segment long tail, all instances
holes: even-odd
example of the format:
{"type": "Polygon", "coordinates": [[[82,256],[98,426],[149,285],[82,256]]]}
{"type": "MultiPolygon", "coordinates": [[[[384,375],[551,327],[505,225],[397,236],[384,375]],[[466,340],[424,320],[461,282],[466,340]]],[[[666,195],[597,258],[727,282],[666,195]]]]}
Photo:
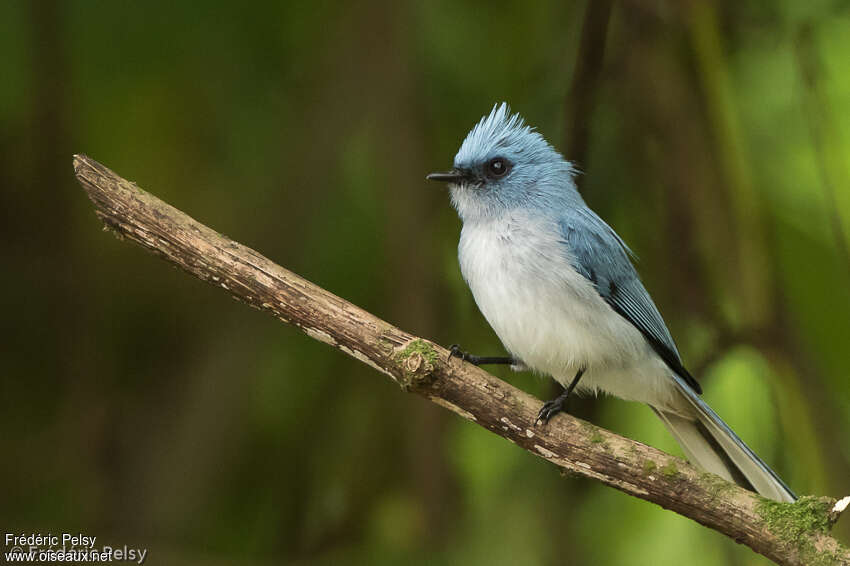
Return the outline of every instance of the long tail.
{"type": "Polygon", "coordinates": [[[677,376],[674,376],[679,390],[692,408],[696,420],[686,418],[677,414],[653,408],[679,443],[689,460],[701,468],[724,478],[773,500],[784,502],[794,502],[796,497],[789,487],[762,461],[696,393],[677,376]]]}

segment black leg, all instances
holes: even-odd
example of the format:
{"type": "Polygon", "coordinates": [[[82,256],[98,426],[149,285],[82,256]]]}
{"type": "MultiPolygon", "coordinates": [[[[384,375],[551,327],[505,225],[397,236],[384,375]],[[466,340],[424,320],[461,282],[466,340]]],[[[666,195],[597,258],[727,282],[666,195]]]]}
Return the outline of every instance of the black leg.
{"type": "Polygon", "coordinates": [[[545,425],[551,417],[564,410],[564,407],[570,395],[580,380],[586,368],[581,368],[563,393],[554,399],[546,402],[540,410],[534,424],[541,422],[545,425]]]}
{"type": "Polygon", "coordinates": [[[519,365],[518,361],[511,357],[486,357],[473,355],[461,350],[459,344],[453,344],[450,348],[449,358],[453,357],[457,357],[472,364],[478,366],[480,365],[491,364],[519,365]]]}

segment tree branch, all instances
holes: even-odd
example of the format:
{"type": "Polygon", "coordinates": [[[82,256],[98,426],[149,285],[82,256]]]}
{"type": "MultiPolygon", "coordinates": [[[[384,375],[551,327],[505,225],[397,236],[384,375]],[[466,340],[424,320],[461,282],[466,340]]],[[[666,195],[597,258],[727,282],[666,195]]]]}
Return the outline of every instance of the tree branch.
{"type": "Polygon", "coordinates": [[[121,239],[130,239],[198,278],[224,290],[238,300],[299,328],[311,337],[331,345],[388,376],[406,391],[416,393],[491,431],[568,472],[596,480],[628,494],[655,503],[720,532],[783,565],[824,564],[850,564],[850,552],[827,533],[847,503],[824,497],[803,497],[796,505],[771,502],[708,473],[704,473],[678,458],[562,413],[545,426],[533,426],[540,401],[474,366],[448,357],[448,349],[403,331],[281,267],[255,251],[225,237],[165,203],[86,156],[74,156],[75,175],[94,204],[98,218],[121,239]]]}

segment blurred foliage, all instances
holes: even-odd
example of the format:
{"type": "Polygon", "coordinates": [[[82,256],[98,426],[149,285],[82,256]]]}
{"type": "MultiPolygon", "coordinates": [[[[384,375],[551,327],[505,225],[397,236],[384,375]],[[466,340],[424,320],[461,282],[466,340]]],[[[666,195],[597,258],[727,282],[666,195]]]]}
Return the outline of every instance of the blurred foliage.
{"type": "MultiPolygon", "coordinates": [[[[501,351],[460,277],[455,254],[459,223],[442,189],[424,183],[424,174],[448,166],[466,130],[497,101],[507,100],[558,147],[572,128],[567,95],[574,81],[587,2],[223,2],[11,1],[0,3],[0,202],[3,263],[4,363],[0,417],[4,441],[0,520],[8,532],[83,531],[106,543],[148,546],[151,563],[586,564],[765,564],[759,556],[692,522],[584,479],[562,478],[553,467],[422,399],[403,395],[382,376],[102,232],[71,172],[71,154],[86,153],[218,230],[407,330],[485,354],[501,351]]],[[[850,323],[850,8],[847,2],[622,1],[613,5],[589,115],[589,138],[579,182],[588,202],[620,232],[641,257],[640,270],[713,406],[799,492],[841,496],[850,492],[850,382],[846,377],[850,323]]],[[[603,398],[573,400],[573,413],[677,454],[679,449],[646,407],[603,398]]],[[[497,368],[497,374],[543,398],[553,393],[549,381],[497,368]]],[[[836,530],[847,541],[850,520],[836,530]]]]}

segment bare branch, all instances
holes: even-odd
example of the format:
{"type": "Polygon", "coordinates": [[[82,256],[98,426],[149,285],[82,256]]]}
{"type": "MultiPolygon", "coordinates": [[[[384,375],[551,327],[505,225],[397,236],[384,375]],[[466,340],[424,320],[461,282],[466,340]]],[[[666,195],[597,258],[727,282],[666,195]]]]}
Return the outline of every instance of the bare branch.
{"type": "Polygon", "coordinates": [[[227,291],[237,300],[269,313],[387,375],[406,391],[416,393],[491,431],[568,472],[597,480],[628,494],[655,503],[720,532],[783,565],[824,564],[850,564],[850,552],[827,533],[845,506],[828,497],[805,497],[795,504],[775,503],[697,469],[678,458],[562,413],[545,426],[533,426],[540,401],[474,366],[449,358],[447,349],[403,331],[281,267],[252,250],[208,228],[87,157],[74,156],[75,175],[94,204],[99,219],[118,236],[133,241],[202,280],[227,291]]]}

